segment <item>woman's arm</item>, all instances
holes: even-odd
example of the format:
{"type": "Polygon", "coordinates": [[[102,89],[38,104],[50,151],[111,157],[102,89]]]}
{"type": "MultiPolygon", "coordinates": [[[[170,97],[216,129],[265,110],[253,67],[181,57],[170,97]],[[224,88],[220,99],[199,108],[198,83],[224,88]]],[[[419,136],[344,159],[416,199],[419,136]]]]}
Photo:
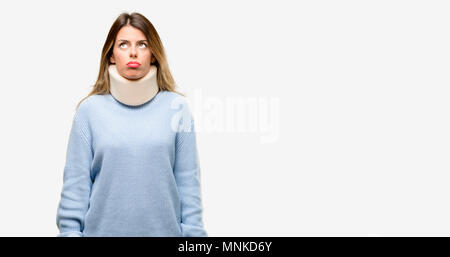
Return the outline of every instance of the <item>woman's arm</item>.
{"type": "MultiPolygon", "coordinates": [[[[194,121],[188,109],[185,110],[182,120],[182,129],[177,132],[176,141],[176,148],[174,173],[181,201],[181,224],[182,236],[187,237],[206,237],[208,236],[203,226],[202,215],[202,207],[200,181],[200,171],[197,148],[195,131],[194,130],[194,121]]],[[[183,108],[188,108],[186,104],[183,108]]]]}
{"type": "Polygon", "coordinates": [[[76,236],[83,236],[84,222],[84,218],[89,206],[90,191],[92,186],[92,180],[90,174],[90,169],[93,157],[90,142],[90,138],[87,136],[85,122],[80,113],[79,108],[73,120],[67,149],[63,180],[63,186],[61,194],[61,199],[57,211],[56,223],[60,231],[57,237],[76,236]]]}

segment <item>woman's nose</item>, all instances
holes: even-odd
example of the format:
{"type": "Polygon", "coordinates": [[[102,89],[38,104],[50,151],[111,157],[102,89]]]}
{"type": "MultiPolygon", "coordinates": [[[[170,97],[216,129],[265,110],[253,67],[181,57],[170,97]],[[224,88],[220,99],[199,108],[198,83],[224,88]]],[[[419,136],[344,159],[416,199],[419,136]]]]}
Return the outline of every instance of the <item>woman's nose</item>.
{"type": "Polygon", "coordinates": [[[133,47],[131,47],[130,54],[130,56],[134,57],[137,56],[137,50],[133,47]]]}

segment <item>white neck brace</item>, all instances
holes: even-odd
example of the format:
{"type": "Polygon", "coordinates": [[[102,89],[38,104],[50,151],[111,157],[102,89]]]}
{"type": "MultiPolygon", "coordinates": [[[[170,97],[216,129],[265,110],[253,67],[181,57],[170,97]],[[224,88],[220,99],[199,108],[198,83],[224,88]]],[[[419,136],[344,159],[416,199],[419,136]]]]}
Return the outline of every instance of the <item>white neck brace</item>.
{"type": "Polygon", "coordinates": [[[144,104],[150,100],[158,93],[159,89],[157,82],[157,68],[155,65],[151,65],[148,73],[143,77],[138,80],[130,80],[124,77],[118,73],[117,69],[115,64],[110,64],[109,67],[110,91],[113,96],[119,101],[125,104],[134,106],[144,104]]]}

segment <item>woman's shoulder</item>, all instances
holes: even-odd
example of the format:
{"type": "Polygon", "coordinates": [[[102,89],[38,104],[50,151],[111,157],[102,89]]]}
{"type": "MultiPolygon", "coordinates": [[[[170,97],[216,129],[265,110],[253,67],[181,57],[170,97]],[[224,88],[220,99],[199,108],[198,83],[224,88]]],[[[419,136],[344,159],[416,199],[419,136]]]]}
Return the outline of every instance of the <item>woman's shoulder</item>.
{"type": "Polygon", "coordinates": [[[162,94],[165,98],[169,100],[180,99],[185,99],[185,98],[181,93],[174,91],[173,91],[164,90],[159,93],[162,94]]]}
{"type": "Polygon", "coordinates": [[[104,95],[99,94],[95,94],[87,97],[81,100],[81,101],[77,107],[76,112],[82,114],[86,115],[93,110],[99,106],[97,105],[102,105],[108,96],[108,94],[102,94],[104,95]]]}
{"type": "Polygon", "coordinates": [[[163,92],[159,92],[164,96],[161,97],[165,99],[165,100],[170,106],[174,107],[182,105],[187,105],[188,100],[185,96],[178,92],[174,91],[161,91],[163,92]]]}
{"type": "Polygon", "coordinates": [[[188,98],[186,96],[174,91],[163,91],[165,95],[165,97],[167,105],[166,105],[171,112],[176,113],[177,113],[182,116],[187,117],[191,117],[192,113],[191,112],[190,102],[188,98]]]}

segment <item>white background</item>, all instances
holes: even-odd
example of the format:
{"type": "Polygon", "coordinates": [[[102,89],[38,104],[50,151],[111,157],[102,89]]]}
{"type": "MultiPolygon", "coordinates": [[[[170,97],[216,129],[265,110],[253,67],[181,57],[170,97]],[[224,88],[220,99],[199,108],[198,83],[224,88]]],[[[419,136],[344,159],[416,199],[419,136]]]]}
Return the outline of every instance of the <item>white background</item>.
{"type": "Polygon", "coordinates": [[[197,133],[201,170],[204,223],[209,236],[345,236],[450,235],[449,181],[450,163],[450,83],[450,4],[446,1],[171,1],[128,1],[3,1],[0,5],[1,97],[0,236],[53,236],[57,235],[56,212],[62,187],[67,141],[76,104],[87,94],[97,78],[101,50],[112,22],[122,11],[142,13],[153,23],[163,42],[174,78],[190,100],[192,90],[201,90],[203,97],[279,97],[278,139],[271,143],[261,143],[260,133],[202,132],[197,133]]]}

